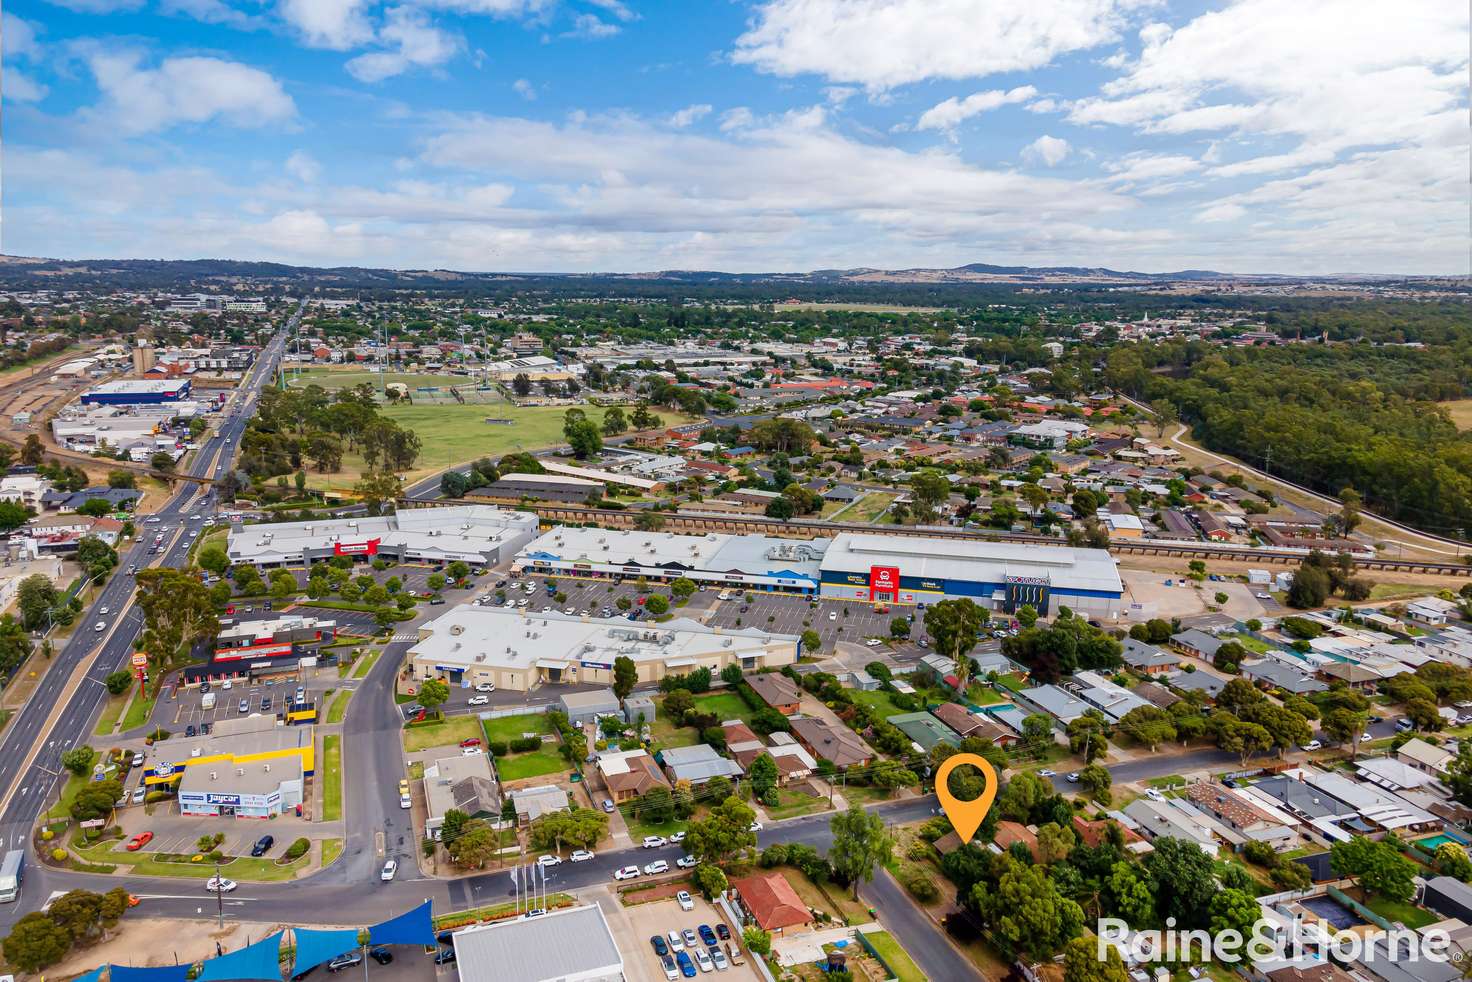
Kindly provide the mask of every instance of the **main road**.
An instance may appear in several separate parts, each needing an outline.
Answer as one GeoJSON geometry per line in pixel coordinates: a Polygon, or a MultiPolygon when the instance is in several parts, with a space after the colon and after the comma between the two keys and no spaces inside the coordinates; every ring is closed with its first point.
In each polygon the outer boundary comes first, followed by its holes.
{"type": "MultiPolygon", "coordinates": [[[[73,637],[56,653],[42,681],[0,736],[0,843],[6,849],[23,848],[39,815],[52,804],[63,773],[59,758],[69,748],[88,741],[91,724],[107,694],[103,682],[107,675],[128,665],[133,641],[142,626],[141,612],[133,605],[134,581],[127,568],[148,566],[152,543],[141,531],[133,547],[120,557],[119,566],[86,611],[79,615],[73,637]],[[100,634],[91,628],[99,620],[107,625],[100,634]]],[[[275,334],[227,405],[225,418],[187,464],[184,473],[200,477],[220,477],[228,468],[263,385],[273,377],[283,350],[285,336],[301,317],[304,303],[290,317],[286,330],[275,334]]],[[[156,558],[159,565],[185,566],[190,542],[187,516],[211,503],[211,489],[185,482],[158,513],[167,545],[156,558]]],[[[0,911],[0,926],[6,927],[22,913],[39,905],[48,894],[34,887],[47,879],[47,871],[34,866],[28,875],[22,901],[0,911]]]]}

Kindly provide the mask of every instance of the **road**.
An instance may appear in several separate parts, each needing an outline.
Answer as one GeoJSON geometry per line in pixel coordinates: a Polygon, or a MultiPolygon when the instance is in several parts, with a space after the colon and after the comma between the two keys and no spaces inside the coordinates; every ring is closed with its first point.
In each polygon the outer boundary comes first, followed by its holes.
{"type": "Polygon", "coordinates": [[[952,945],[944,933],[913,901],[887,870],[880,866],[874,880],[860,888],[860,897],[878,912],[878,920],[901,944],[928,979],[947,980],[980,979],[985,978],[974,964],[952,945]]]}
{"type": "MultiPolygon", "coordinates": [[[[65,750],[90,739],[92,722],[106,698],[105,676],[128,665],[133,639],[141,628],[141,613],[132,603],[134,584],[128,566],[147,567],[152,557],[160,565],[185,566],[191,539],[185,530],[186,516],[210,502],[212,490],[184,482],[165,507],[156,513],[167,527],[166,546],[156,558],[148,555],[153,541],[142,532],[87,611],[79,615],[74,636],[56,654],[41,683],[7,726],[0,741],[0,788],[6,789],[0,801],[0,839],[6,849],[22,847],[39,815],[52,803],[62,776],[60,757],[65,750]],[[90,625],[99,620],[108,622],[100,640],[90,625]],[[97,613],[105,606],[114,613],[105,617],[97,613]]],[[[301,316],[300,306],[286,326],[266,345],[251,372],[236,391],[217,430],[187,464],[184,473],[196,476],[217,476],[228,467],[262,387],[275,373],[287,333],[301,316]]],[[[46,893],[33,889],[33,880],[46,880],[44,872],[33,865],[21,903],[6,906],[0,914],[0,927],[5,927],[46,898],[46,893]]]]}

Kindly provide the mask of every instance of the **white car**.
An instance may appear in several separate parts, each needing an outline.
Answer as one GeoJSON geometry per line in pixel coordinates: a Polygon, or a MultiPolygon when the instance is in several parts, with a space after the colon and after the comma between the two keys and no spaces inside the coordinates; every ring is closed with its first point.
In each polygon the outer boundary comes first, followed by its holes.
{"type": "Polygon", "coordinates": [[[215,877],[211,877],[205,884],[205,889],[210,892],[225,893],[232,892],[237,888],[238,884],[234,881],[227,878],[215,877]]]}
{"type": "Polygon", "coordinates": [[[634,865],[630,865],[619,869],[615,871],[614,876],[615,880],[624,880],[636,878],[640,875],[640,871],[638,867],[634,865]]]}
{"type": "Polygon", "coordinates": [[[469,698],[467,701],[467,705],[472,706],[479,706],[488,705],[490,700],[486,695],[478,695],[469,698]]]}
{"type": "Polygon", "coordinates": [[[106,623],[102,621],[98,621],[94,627],[94,631],[100,633],[106,630],[106,623]]]}
{"type": "Polygon", "coordinates": [[[670,867],[667,861],[659,860],[646,865],[643,869],[643,872],[648,875],[655,875],[668,872],[670,867]]]}
{"type": "Polygon", "coordinates": [[[141,785],[132,792],[131,800],[133,804],[141,804],[145,803],[147,794],[147,788],[141,785]]]}
{"type": "Polygon", "coordinates": [[[1039,777],[1050,778],[1056,776],[1056,772],[1049,769],[1041,769],[1036,772],[1039,777]]]}
{"type": "Polygon", "coordinates": [[[544,854],[536,860],[537,865],[544,867],[549,867],[559,865],[563,862],[562,857],[552,854],[544,854]]]}
{"type": "Polygon", "coordinates": [[[400,809],[412,809],[412,798],[408,795],[401,795],[399,802],[400,809]]]}
{"type": "Polygon", "coordinates": [[[1312,740],[1300,746],[1303,751],[1317,751],[1322,749],[1322,743],[1317,740],[1312,740]]]}
{"type": "Polygon", "coordinates": [[[480,748],[474,747],[464,747],[462,750],[462,756],[466,757],[479,755],[483,752],[480,748]]]}
{"type": "Polygon", "coordinates": [[[689,892],[683,890],[676,893],[676,899],[681,909],[685,911],[693,911],[694,907],[693,898],[689,892]]]}
{"type": "Polygon", "coordinates": [[[725,954],[720,947],[714,945],[709,947],[708,951],[710,956],[714,963],[716,970],[721,971],[728,969],[730,964],[725,954]]]}
{"type": "Polygon", "coordinates": [[[136,751],[132,758],[131,765],[134,768],[144,766],[145,760],[144,754],[136,751]]]}
{"type": "Polygon", "coordinates": [[[677,866],[683,869],[693,868],[698,865],[698,860],[694,857],[690,855],[685,855],[676,861],[677,866]]]}
{"type": "Polygon", "coordinates": [[[393,859],[388,859],[382,868],[380,875],[381,881],[387,882],[394,879],[397,871],[397,862],[393,859]]]}
{"type": "Polygon", "coordinates": [[[763,825],[758,821],[753,821],[749,827],[749,832],[757,833],[763,830],[763,825]]]}
{"type": "Polygon", "coordinates": [[[1152,788],[1148,788],[1145,792],[1145,796],[1150,799],[1158,801],[1163,800],[1164,796],[1158,789],[1152,788]]]}
{"type": "Polygon", "coordinates": [[[712,960],[704,948],[700,947],[693,948],[694,957],[701,972],[706,973],[713,971],[714,967],[712,960]]]}
{"type": "Polygon", "coordinates": [[[667,935],[669,947],[672,951],[683,951],[685,947],[682,935],[679,930],[670,930],[667,935]]]}
{"type": "Polygon", "coordinates": [[[684,831],[680,831],[671,834],[668,838],[668,842],[672,844],[678,844],[684,841],[686,834],[684,831]]]}
{"type": "Polygon", "coordinates": [[[572,616],[577,614],[577,609],[573,607],[569,607],[564,610],[564,615],[572,616]]]}
{"type": "Polygon", "coordinates": [[[577,850],[570,855],[569,860],[573,863],[577,863],[595,859],[595,853],[588,850],[577,850]]]}
{"type": "Polygon", "coordinates": [[[836,621],[838,616],[836,611],[834,611],[829,613],[828,617],[829,621],[836,621]]]}
{"type": "Polygon", "coordinates": [[[645,837],[642,841],[642,848],[649,849],[662,847],[668,844],[668,840],[663,836],[654,835],[645,837]]]}
{"type": "Polygon", "coordinates": [[[495,685],[490,682],[483,682],[475,685],[475,692],[486,693],[495,691],[495,685]]]}
{"type": "Polygon", "coordinates": [[[1259,592],[1254,594],[1255,597],[1260,600],[1268,600],[1272,599],[1270,594],[1262,592],[1259,592]]]}
{"type": "Polygon", "coordinates": [[[881,646],[883,644],[882,640],[876,637],[873,637],[866,640],[865,645],[872,648],[881,646]]]}
{"type": "Polygon", "coordinates": [[[110,614],[110,606],[102,606],[99,610],[99,614],[104,615],[104,616],[110,614]]]}

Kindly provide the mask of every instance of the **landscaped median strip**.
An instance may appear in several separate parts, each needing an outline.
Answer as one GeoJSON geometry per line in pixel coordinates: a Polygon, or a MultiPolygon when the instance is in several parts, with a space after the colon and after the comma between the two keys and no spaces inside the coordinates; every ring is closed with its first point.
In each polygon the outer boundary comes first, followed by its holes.
{"type": "Polygon", "coordinates": [[[341,751],[341,736],[336,734],[330,734],[323,737],[322,758],[318,768],[323,784],[322,801],[323,821],[336,821],[342,818],[341,751]]]}

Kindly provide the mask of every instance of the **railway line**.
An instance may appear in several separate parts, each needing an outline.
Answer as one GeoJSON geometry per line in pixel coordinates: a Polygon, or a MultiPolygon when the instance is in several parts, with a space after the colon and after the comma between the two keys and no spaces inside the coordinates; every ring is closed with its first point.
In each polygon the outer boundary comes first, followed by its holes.
{"type": "MultiPolygon", "coordinates": [[[[657,512],[664,531],[698,534],[703,533],[754,534],[809,539],[845,533],[1047,545],[1062,545],[1058,538],[1034,534],[928,526],[889,526],[839,522],[781,521],[760,516],[712,515],[682,512],[657,512]]],[[[1109,544],[1109,551],[1121,555],[1150,555],[1279,566],[1298,564],[1310,551],[1306,549],[1282,547],[1248,547],[1205,542],[1172,542],[1153,540],[1116,539],[1109,544]]],[[[612,528],[634,529],[640,515],[650,513],[640,510],[599,509],[559,504],[510,504],[536,513],[544,523],[589,524],[612,528]]],[[[1360,569],[1472,578],[1472,563],[1463,563],[1383,558],[1367,552],[1352,556],[1360,569]]],[[[422,507],[448,503],[471,504],[472,500],[437,501],[403,498],[400,507],[422,507]]]]}

